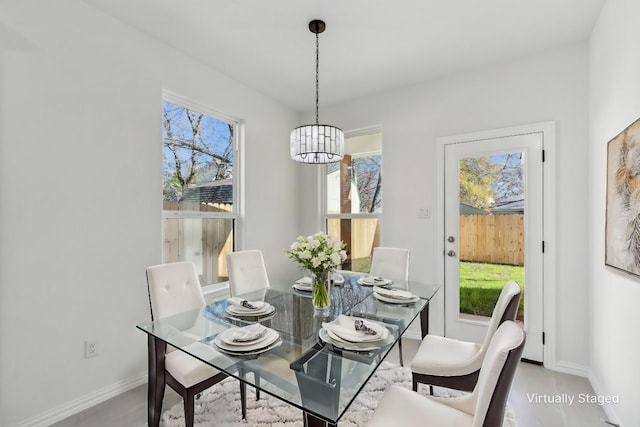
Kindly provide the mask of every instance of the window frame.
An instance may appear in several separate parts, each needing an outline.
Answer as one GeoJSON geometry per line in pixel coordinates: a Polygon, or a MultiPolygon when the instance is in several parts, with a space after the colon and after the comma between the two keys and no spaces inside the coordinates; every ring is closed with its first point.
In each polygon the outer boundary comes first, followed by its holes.
{"type": "MultiPolygon", "coordinates": [[[[168,211],[161,207],[161,230],[162,242],[165,238],[164,224],[166,219],[231,219],[233,226],[233,237],[232,241],[233,251],[239,243],[244,241],[243,200],[242,182],[243,174],[242,161],[243,161],[244,121],[240,119],[217,111],[195,101],[164,89],[162,95],[162,102],[166,102],[204,114],[215,119],[232,125],[233,139],[233,149],[232,204],[233,208],[232,212],[188,211],[168,211]]],[[[210,283],[201,283],[203,288],[220,283],[224,283],[225,281],[210,283]]],[[[164,260],[164,246],[163,244],[161,256],[164,260]]]]}
{"type": "MultiPolygon", "coordinates": [[[[377,219],[379,226],[379,234],[380,244],[382,244],[383,226],[384,198],[382,207],[379,213],[347,213],[343,214],[337,213],[327,213],[328,207],[327,199],[328,195],[327,176],[327,165],[323,165],[321,169],[322,178],[321,181],[321,199],[320,203],[322,227],[327,234],[328,232],[328,221],[334,219],[377,219]]],[[[360,136],[379,134],[383,142],[383,136],[382,127],[377,126],[348,132],[345,132],[345,145],[348,139],[360,136]]],[[[370,151],[358,153],[358,156],[370,155],[374,153],[379,153],[382,159],[384,158],[382,145],[380,150],[370,151]]],[[[384,186],[382,192],[384,193],[384,186]]]]}

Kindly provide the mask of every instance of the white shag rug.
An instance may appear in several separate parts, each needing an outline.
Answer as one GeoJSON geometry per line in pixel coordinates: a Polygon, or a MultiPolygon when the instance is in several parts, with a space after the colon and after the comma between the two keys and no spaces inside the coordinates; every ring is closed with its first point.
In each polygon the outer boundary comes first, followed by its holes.
{"type": "MultiPolygon", "coordinates": [[[[237,380],[228,378],[205,391],[195,403],[195,425],[201,427],[209,426],[232,427],[303,427],[302,410],[262,392],[260,400],[256,401],[253,387],[247,387],[247,419],[243,422],[241,415],[239,388],[237,380]]],[[[406,367],[400,367],[389,362],[383,362],[366,386],[339,421],[339,427],[358,427],[366,425],[385,390],[392,385],[397,385],[411,390],[411,370],[406,367]]],[[[160,425],[164,427],[184,427],[183,405],[181,401],[162,414],[160,425]]],[[[446,397],[462,394],[460,392],[434,386],[434,395],[446,397]]],[[[516,427],[515,418],[507,406],[503,427],[516,427]]],[[[428,394],[429,387],[422,385],[418,389],[421,394],[428,394]]]]}

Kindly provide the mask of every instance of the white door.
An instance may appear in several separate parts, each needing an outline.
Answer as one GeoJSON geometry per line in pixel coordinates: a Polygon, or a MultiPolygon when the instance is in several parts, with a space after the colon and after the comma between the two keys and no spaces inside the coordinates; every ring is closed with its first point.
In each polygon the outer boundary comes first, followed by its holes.
{"type": "Polygon", "coordinates": [[[501,286],[509,280],[515,280],[523,287],[524,311],[518,317],[528,336],[523,358],[538,362],[543,362],[543,211],[543,132],[533,132],[524,134],[464,140],[444,144],[444,216],[445,336],[482,343],[491,312],[501,286]]]}

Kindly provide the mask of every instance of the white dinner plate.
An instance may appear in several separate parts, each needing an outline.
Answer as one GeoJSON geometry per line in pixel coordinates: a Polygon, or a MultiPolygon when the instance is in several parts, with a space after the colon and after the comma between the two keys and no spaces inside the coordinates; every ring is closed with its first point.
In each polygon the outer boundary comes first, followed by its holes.
{"type": "Polygon", "coordinates": [[[390,298],[399,299],[413,299],[417,296],[407,290],[390,288],[374,286],[373,291],[381,295],[390,298]]]}
{"type": "Polygon", "coordinates": [[[371,277],[362,277],[358,279],[357,283],[364,286],[385,286],[393,283],[392,280],[388,279],[375,280],[371,277]]]}
{"type": "Polygon", "coordinates": [[[268,329],[266,336],[261,339],[248,345],[241,345],[229,344],[223,340],[221,336],[224,332],[217,335],[214,339],[214,344],[220,349],[226,352],[237,354],[255,354],[258,352],[262,352],[272,348],[273,344],[279,341],[281,342],[278,332],[270,328],[266,328],[268,329]]]}
{"type": "Polygon", "coordinates": [[[420,297],[416,296],[414,298],[408,299],[405,298],[401,299],[395,298],[391,298],[387,296],[382,295],[376,292],[374,292],[374,297],[379,300],[383,302],[394,304],[411,304],[416,302],[420,300],[420,297]]]}
{"type": "Polygon", "coordinates": [[[339,315],[336,319],[331,322],[324,322],[322,325],[323,328],[328,330],[339,337],[344,341],[355,343],[371,342],[383,340],[387,338],[389,334],[388,329],[381,323],[362,318],[339,315]],[[361,331],[356,331],[354,324],[356,320],[361,320],[377,334],[373,335],[366,334],[361,331]]]}
{"type": "Polygon", "coordinates": [[[389,334],[385,339],[372,342],[354,343],[345,341],[334,335],[333,335],[328,331],[323,328],[321,328],[319,332],[319,337],[321,341],[332,345],[336,348],[352,351],[357,351],[364,352],[377,350],[393,342],[393,337],[389,334]]]}
{"type": "Polygon", "coordinates": [[[275,307],[269,304],[266,305],[266,306],[260,309],[250,309],[240,306],[230,305],[225,308],[226,312],[233,315],[246,316],[260,316],[269,314],[275,311],[275,307]]]}
{"type": "Polygon", "coordinates": [[[311,292],[313,289],[313,287],[309,285],[305,284],[295,283],[292,286],[292,288],[298,291],[305,292],[311,292]]]}
{"type": "Polygon", "coordinates": [[[254,350],[248,351],[237,351],[227,350],[218,346],[218,350],[229,355],[236,356],[249,356],[258,355],[266,352],[278,347],[282,344],[282,341],[279,337],[276,341],[266,347],[254,350]]]}
{"type": "Polygon", "coordinates": [[[250,325],[242,327],[232,327],[220,333],[220,338],[222,342],[230,346],[245,347],[260,343],[269,340],[269,329],[258,323],[255,323],[250,325]]]}

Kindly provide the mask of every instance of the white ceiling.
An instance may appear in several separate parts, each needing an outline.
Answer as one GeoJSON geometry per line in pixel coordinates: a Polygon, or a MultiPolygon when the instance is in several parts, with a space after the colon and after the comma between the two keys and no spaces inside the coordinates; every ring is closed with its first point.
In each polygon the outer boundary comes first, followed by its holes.
{"type": "Polygon", "coordinates": [[[178,0],[83,0],[117,18],[213,67],[223,73],[299,111],[313,110],[315,100],[315,36],[308,29],[308,22],[315,18],[325,20],[328,29],[320,35],[320,105],[330,105],[369,94],[417,83],[450,73],[587,39],[605,0],[178,0]]]}

